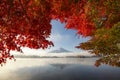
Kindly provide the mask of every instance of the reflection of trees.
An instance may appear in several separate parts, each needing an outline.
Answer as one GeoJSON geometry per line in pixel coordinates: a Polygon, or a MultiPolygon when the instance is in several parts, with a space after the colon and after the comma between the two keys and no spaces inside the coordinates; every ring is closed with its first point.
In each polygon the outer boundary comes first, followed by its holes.
{"type": "Polygon", "coordinates": [[[101,65],[102,64],[108,64],[108,65],[120,67],[120,55],[111,55],[109,56],[103,57],[97,60],[96,61],[95,66],[97,66],[97,67],[101,65]]]}
{"type": "Polygon", "coordinates": [[[61,70],[66,68],[68,65],[69,64],[51,64],[52,66],[57,68],[61,69],[61,70]]]}

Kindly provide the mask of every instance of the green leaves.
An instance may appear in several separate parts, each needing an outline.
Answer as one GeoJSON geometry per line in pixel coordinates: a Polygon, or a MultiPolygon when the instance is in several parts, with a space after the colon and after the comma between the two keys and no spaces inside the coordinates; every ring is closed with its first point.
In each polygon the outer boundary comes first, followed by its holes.
{"type": "Polygon", "coordinates": [[[85,50],[90,50],[91,52],[97,54],[95,55],[100,55],[101,57],[101,54],[103,58],[102,58],[96,62],[96,66],[100,65],[102,63],[111,65],[115,66],[119,66],[120,68],[120,61],[119,63],[120,53],[120,22],[118,22],[118,23],[113,26],[113,27],[109,29],[103,28],[97,29],[96,32],[95,32],[93,37],[87,42],[80,44],[81,45],[76,47],[79,48],[81,48],[85,50]]]}

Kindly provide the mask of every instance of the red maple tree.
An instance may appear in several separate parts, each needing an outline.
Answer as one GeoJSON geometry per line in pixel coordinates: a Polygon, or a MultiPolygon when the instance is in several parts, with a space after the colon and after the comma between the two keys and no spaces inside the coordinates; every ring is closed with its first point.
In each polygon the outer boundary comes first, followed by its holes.
{"type": "Polygon", "coordinates": [[[13,55],[10,54],[10,50],[14,50],[21,51],[21,47],[23,47],[36,48],[36,49],[40,48],[44,49],[54,45],[53,44],[51,41],[47,40],[49,37],[51,33],[51,29],[52,27],[50,23],[53,19],[59,20],[62,22],[66,23],[66,24],[65,28],[70,29],[74,29],[78,32],[76,33],[85,36],[89,36],[94,35],[94,32],[100,27],[104,26],[107,28],[111,28],[113,24],[119,21],[120,19],[120,15],[114,16],[115,19],[111,18],[112,15],[118,14],[114,8],[115,5],[112,5],[112,7],[110,7],[110,4],[114,2],[119,2],[119,0],[113,1],[115,0],[106,0],[108,1],[100,0],[94,0],[96,1],[90,0],[0,0],[0,64],[6,62],[7,58],[13,58],[13,55]]]}

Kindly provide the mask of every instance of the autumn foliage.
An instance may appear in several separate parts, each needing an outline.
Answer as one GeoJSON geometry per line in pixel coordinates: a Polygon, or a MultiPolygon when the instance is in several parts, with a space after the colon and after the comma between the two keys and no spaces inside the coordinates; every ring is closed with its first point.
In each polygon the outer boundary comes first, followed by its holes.
{"type": "MultiPolygon", "coordinates": [[[[118,0],[0,0],[0,64],[6,62],[7,58],[13,58],[13,55],[10,55],[10,50],[14,50],[21,51],[21,47],[25,47],[34,48],[38,49],[39,48],[45,49],[54,45],[53,44],[51,41],[47,40],[47,37],[48,39],[51,33],[51,29],[52,27],[50,23],[52,19],[58,20],[62,21],[61,22],[66,24],[65,27],[65,28],[69,29],[73,29],[77,31],[77,34],[82,35],[85,37],[87,36],[91,36],[93,37],[98,29],[100,29],[104,27],[106,29],[111,29],[113,25],[120,21],[120,8],[119,10],[120,5],[120,1],[118,0]]],[[[89,48],[89,44],[91,43],[88,43],[85,48],[90,49],[89,48]]],[[[80,48],[80,46],[76,47],[79,48],[80,48]]],[[[106,37],[108,36],[103,36],[106,37]]]]}
{"type": "Polygon", "coordinates": [[[13,55],[10,55],[10,50],[14,50],[21,51],[21,47],[23,47],[36,48],[36,49],[40,48],[44,49],[48,47],[48,46],[52,46],[53,44],[52,42],[47,40],[51,32],[51,27],[50,23],[51,19],[49,14],[50,12],[49,6],[49,2],[45,1],[41,1],[39,2],[36,0],[1,0],[0,3],[0,63],[5,63],[7,58],[13,58],[13,55]]]}

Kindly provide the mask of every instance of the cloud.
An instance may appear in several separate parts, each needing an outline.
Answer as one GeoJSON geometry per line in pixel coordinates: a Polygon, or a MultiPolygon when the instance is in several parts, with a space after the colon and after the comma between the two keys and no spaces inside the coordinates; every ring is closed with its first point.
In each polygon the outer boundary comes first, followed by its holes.
{"type": "Polygon", "coordinates": [[[22,53],[15,51],[14,51],[9,52],[13,55],[40,55],[42,53],[46,53],[46,51],[41,49],[31,49],[27,47],[23,47],[21,48],[23,52],[24,53],[22,53]]]}
{"type": "Polygon", "coordinates": [[[51,35],[49,40],[54,41],[52,42],[59,43],[57,42],[61,43],[60,42],[69,40],[71,37],[72,36],[65,34],[65,35],[58,33],[53,34],[51,35]]]}

